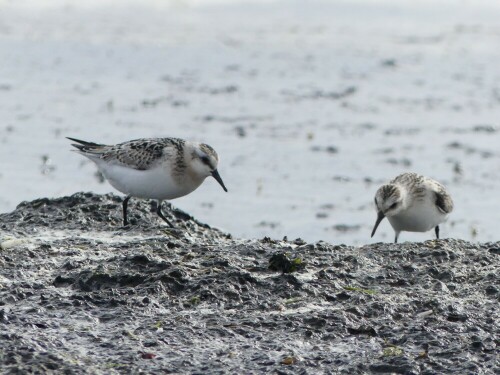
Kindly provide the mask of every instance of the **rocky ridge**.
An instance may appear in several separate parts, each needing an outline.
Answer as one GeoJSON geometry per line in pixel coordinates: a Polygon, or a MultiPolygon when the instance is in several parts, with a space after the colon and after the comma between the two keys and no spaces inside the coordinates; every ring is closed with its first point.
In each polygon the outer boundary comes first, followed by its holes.
{"type": "Polygon", "coordinates": [[[0,367],[3,373],[64,373],[87,374],[170,373],[218,374],[222,373],[333,374],[389,373],[404,374],[466,373],[483,374],[498,373],[499,317],[499,242],[479,244],[450,239],[417,243],[389,244],[381,243],[359,247],[264,238],[260,240],[234,239],[229,235],[202,223],[170,205],[165,205],[165,215],[176,223],[172,231],[152,212],[153,207],[146,201],[132,200],[129,206],[130,226],[121,227],[121,197],[78,192],[70,197],[22,202],[13,213],[0,214],[0,367]]]}

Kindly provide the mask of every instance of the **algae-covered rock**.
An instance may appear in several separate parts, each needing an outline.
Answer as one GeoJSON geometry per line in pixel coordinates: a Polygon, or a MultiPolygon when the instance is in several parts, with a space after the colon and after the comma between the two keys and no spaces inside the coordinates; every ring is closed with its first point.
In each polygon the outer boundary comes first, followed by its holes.
{"type": "Polygon", "coordinates": [[[0,253],[0,367],[3,373],[64,373],[112,374],[147,373],[402,373],[495,373],[498,369],[497,358],[499,330],[499,243],[475,244],[457,240],[444,240],[415,243],[366,245],[361,248],[300,241],[232,239],[229,235],[197,221],[187,214],[165,204],[165,214],[177,227],[171,231],[152,211],[152,206],[146,201],[132,200],[129,207],[131,226],[121,227],[121,199],[117,196],[79,193],[72,196],[21,203],[14,212],[0,215],[0,239],[15,239],[15,246],[2,246],[0,253]]]}

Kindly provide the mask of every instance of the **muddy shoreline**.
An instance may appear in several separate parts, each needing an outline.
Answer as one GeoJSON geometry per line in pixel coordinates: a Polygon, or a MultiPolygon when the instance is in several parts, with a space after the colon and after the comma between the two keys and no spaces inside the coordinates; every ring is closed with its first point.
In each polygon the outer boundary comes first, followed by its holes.
{"type": "Polygon", "coordinates": [[[3,373],[70,373],[81,374],[182,373],[214,374],[225,373],[331,374],[392,373],[404,374],[465,373],[493,374],[499,370],[496,356],[500,333],[498,323],[500,242],[476,244],[450,239],[417,243],[390,244],[380,243],[357,247],[299,240],[253,240],[237,239],[197,221],[189,215],[168,205],[164,209],[167,217],[175,222],[176,230],[170,230],[156,217],[149,202],[133,200],[128,208],[132,226],[121,228],[121,197],[79,193],[68,197],[23,202],[11,213],[0,215],[0,367],[3,373]]]}

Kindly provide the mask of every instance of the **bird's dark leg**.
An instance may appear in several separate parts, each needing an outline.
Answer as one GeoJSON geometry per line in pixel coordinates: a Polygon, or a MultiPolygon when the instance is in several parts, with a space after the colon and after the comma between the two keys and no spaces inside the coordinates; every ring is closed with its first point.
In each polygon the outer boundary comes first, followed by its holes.
{"type": "Polygon", "coordinates": [[[436,226],[435,228],[436,238],[439,239],[439,230],[440,232],[439,226],[436,226]]]}
{"type": "Polygon", "coordinates": [[[174,226],[163,214],[161,209],[162,205],[162,201],[158,201],[157,206],[157,208],[156,213],[172,228],[174,228],[174,226]]]}
{"type": "Polygon", "coordinates": [[[399,233],[397,233],[396,232],[395,237],[394,243],[398,243],[398,239],[399,233]]]}
{"type": "Polygon", "coordinates": [[[127,208],[128,202],[131,197],[132,196],[127,196],[123,201],[122,205],[123,207],[123,225],[126,226],[128,225],[127,216],[127,208]]]}

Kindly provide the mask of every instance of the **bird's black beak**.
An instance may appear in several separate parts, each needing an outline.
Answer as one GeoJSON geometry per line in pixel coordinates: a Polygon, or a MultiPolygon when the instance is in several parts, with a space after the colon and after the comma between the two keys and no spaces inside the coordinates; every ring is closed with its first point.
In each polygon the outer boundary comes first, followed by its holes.
{"type": "Polygon", "coordinates": [[[384,219],[385,215],[382,211],[378,211],[377,219],[372,232],[371,237],[373,237],[381,221],[384,219]]]}
{"type": "Polygon", "coordinates": [[[223,182],[216,168],[215,170],[213,170],[211,174],[222,187],[226,193],[228,191],[223,182]]]}

